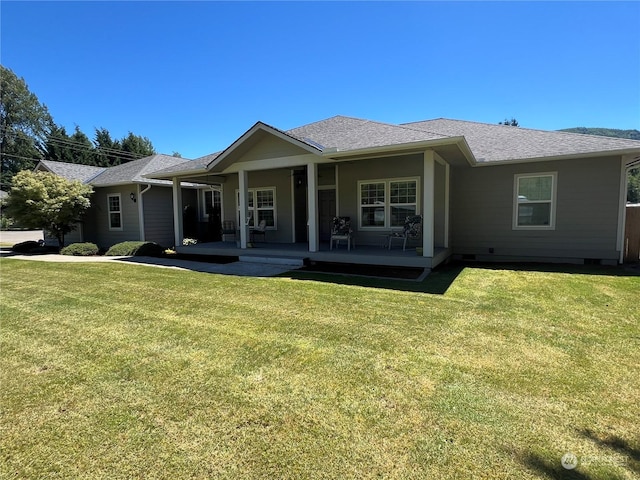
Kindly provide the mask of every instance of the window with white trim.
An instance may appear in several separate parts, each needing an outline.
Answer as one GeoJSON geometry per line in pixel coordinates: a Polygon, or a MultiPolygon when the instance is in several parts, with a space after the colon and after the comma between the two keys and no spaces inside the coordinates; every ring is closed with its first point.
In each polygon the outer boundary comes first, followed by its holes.
{"type": "MultiPolygon", "coordinates": [[[[276,230],[277,224],[276,195],[275,186],[267,188],[248,189],[248,212],[250,216],[249,226],[257,226],[263,220],[265,220],[267,228],[276,230]]],[[[239,199],[240,193],[237,189],[236,194],[238,218],[238,224],[240,221],[240,203],[239,199]]]]}
{"type": "Polygon", "coordinates": [[[358,183],[360,211],[360,228],[380,228],[403,227],[407,216],[419,214],[418,201],[418,178],[409,178],[407,179],[389,179],[370,181],[362,181],[358,183]]]}
{"type": "Polygon", "coordinates": [[[202,191],[203,193],[203,210],[202,215],[204,219],[208,219],[210,211],[216,209],[221,212],[222,203],[221,196],[221,191],[209,189],[206,189],[202,191]]]}
{"type": "Polygon", "coordinates": [[[520,174],[515,175],[514,186],[514,206],[513,229],[555,229],[556,190],[557,172],[550,173],[520,174]]]}
{"type": "Polygon", "coordinates": [[[121,194],[107,194],[108,212],[109,230],[122,230],[123,227],[122,222],[121,199],[121,194]]]}

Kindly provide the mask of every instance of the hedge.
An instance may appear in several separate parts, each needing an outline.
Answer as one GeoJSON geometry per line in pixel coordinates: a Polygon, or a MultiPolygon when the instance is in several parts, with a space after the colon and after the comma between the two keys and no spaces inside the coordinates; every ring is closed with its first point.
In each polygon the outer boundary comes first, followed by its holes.
{"type": "Polygon", "coordinates": [[[94,256],[98,254],[99,250],[98,246],[92,243],[74,243],[67,246],[60,250],[60,254],[64,255],[81,256],[94,256]]]}
{"type": "Polygon", "coordinates": [[[162,256],[165,249],[157,243],[151,242],[132,241],[122,242],[123,243],[116,244],[109,248],[105,255],[110,256],[148,256],[157,257],[162,256]]]}

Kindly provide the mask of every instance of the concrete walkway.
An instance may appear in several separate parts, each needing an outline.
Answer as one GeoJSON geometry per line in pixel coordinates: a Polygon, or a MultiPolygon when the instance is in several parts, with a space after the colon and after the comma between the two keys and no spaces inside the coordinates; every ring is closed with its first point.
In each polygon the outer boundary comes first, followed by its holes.
{"type": "Polygon", "coordinates": [[[6,249],[0,251],[0,256],[22,260],[67,263],[100,263],[109,262],[126,263],[131,265],[146,266],[182,270],[240,276],[263,277],[271,277],[297,268],[291,266],[267,264],[250,262],[236,262],[225,264],[219,264],[167,258],[161,258],[138,256],[133,257],[127,256],[103,256],[87,257],[52,254],[34,255],[17,255],[6,249]]]}

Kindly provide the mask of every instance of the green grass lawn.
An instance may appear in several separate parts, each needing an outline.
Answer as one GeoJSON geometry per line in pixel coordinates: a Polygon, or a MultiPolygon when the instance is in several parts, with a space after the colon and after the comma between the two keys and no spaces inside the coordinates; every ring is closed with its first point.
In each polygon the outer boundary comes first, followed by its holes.
{"type": "MultiPolygon", "coordinates": [[[[590,274],[472,268],[454,270],[444,294],[402,291],[398,281],[377,288],[297,278],[242,278],[118,264],[60,264],[1,259],[0,406],[0,478],[251,478],[505,478],[631,479],[640,477],[640,299],[640,277],[620,275],[617,269],[596,269],[590,274]],[[581,462],[576,470],[564,470],[559,459],[572,451],[581,462]]],[[[405,282],[407,289],[440,290],[444,272],[419,285],[405,282]]]]}

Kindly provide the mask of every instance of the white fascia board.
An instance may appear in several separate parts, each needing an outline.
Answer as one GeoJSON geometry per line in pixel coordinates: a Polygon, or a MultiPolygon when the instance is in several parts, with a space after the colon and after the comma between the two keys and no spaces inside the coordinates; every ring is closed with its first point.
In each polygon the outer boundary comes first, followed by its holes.
{"type": "Polygon", "coordinates": [[[323,157],[335,160],[339,160],[345,157],[350,157],[361,156],[365,159],[380,155],[398,154],[399,155],[412,152],[421,153],[428,149],[440,146],[451,145],[457,145],[467,159],[470,165],[474,165],[476,160],[467,143],[465,138],[461,136],[459,137],[448,137],[444,139],[429,140],[417,142],[413,142],[351,150],[341,151],[333,148],[324,150],[322,153],[323,157]]]}
{"type": "Polygon", "coordinates": [[[257,171],[284,168],[288,168],[305,166],[311,163],[332,163],[329,161],[324,161],[323,158],[315,154],[307,154],[305,155],[301,155],[271,158],[234,163],[222,172],[219,172],[225,174],[232,173],[236,173],[242,170],[247,171],[257,171]]]}

